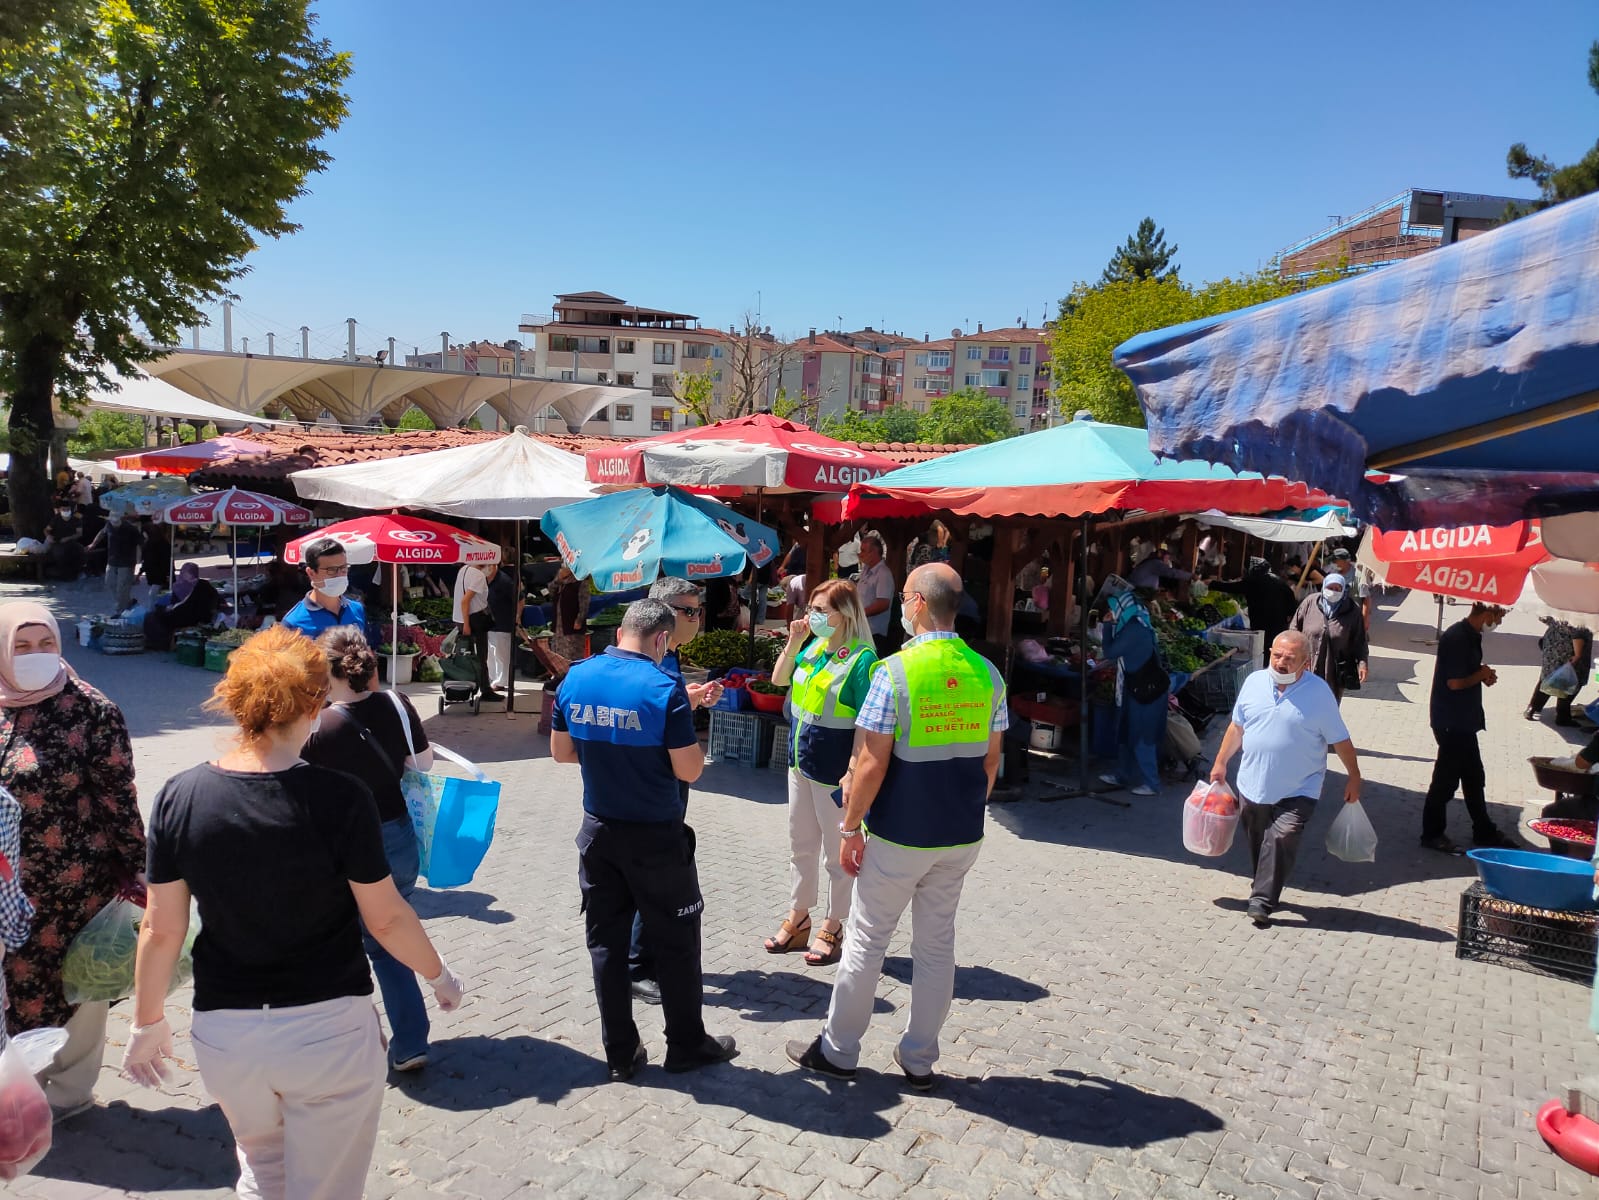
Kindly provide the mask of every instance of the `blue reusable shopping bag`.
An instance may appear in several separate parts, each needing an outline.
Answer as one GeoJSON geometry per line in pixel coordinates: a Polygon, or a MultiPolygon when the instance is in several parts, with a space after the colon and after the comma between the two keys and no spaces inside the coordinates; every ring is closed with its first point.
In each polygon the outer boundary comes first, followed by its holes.
{"type": "Polygon", "coordinates": [[[452,761],[473,775],[468,779],[407,770],[400,784],[419,841],[421,874],[432,888],[458,887],[470,882],[487,852],[494,835],[501,784],[486,777],[473,763],[434,743],[434,754],[452,761]]]}
{"type": "MultiPolygon", "coordinates": [[[[488,778],[474,763],[436,743],[432,747],[436,756],[452,762],[471,775],[466,779],[405,769],[399,784],[419,842],[419,872],[431,888],[458,887],[470,882],[491,845],[495,828],[501,784],[488,778]]],[[[408,717],[396,698],[410,755],[415,756],[408,717]]]]}

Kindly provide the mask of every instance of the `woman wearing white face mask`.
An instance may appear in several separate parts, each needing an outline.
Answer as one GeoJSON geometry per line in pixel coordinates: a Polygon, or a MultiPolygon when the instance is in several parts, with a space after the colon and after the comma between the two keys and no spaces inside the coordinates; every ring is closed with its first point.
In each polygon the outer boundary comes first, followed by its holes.
{"type": "Polygon", "coordinates": [[[0,606],[0,779],[22,808],[22,862],[11,866],[25,877],[26,890],[37,910],[31,940],[6,957],[5,968],[10,999],[9,1029],[13,1034],[40,1027],[65,1026],[69,1040],[39,1079],[59,1118],[91,1106],[103,1056],[108,1005],[100,1001],[69,1007],[64,998],[60,967],[69,945],[91,918],[139,876],[144,864],[144,830],[135,795],[132,749],[123,717],[117,706],[73,674],[61,657],[60,629],[48,609],[38,603],[14,602],[0,606]]]}
{"type": "Polygon", "coordinates": [[[839,862],[841,803],[834,797],[851,766],[855,716],[869,688],[871,673],[877,658],[868,621],[854,584],[843,580],[827,580],[812,592],[805,612],[790,625],[789,638],[772,672],[775,684],[792,684],[787,704],[791,730],[788,788],[790,844],[791,906],[777,933],[763,943],[768,953],[783,953],[806,946],[811,927],[810,908],[819,900],[819,861],[824,858],[830,881],[827,914],[804,958],[809,965],[826,965],[839,960],[843,924],[852,903],[852,881],[839,862]]]}
{"type": "Polygon", "coordinates": [[[1310,641],[1310,669],[1329,685],[1340,703],[1346,686],[1365,684],[1368,672],[1368,636],[1361,606],[1347,594],[1347,582],[1341,574],[1329,574],[1323,578],[1320,591],[1301,602],[1288,628],[1304,633],[1310,641]]]}

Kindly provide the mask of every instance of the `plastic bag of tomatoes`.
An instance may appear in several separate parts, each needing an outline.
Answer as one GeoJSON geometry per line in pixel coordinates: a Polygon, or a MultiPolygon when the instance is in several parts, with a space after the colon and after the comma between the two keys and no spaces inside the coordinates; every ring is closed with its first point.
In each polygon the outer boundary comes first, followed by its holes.
{"type": "Polygon", "coordinates": [[[1185,802],[1183,812],[1183,837],[1185,848],[1198,855],[1212,857],[1223,855],[1230,849],[1239,822],[1240,803],[1227,785],[1203,780],[1196,784],[1185,802]]]}
{"type": "Polygon", "coordinates": [[[28,1173],[46,1154],[52,1146],[52,1111],[34,1072],[45,1067],[65,1040],[65,1032],[56,1028],[27,1032],[8,1042],[0,1056],[0,1180],[10,1181],[28,1173]]]}

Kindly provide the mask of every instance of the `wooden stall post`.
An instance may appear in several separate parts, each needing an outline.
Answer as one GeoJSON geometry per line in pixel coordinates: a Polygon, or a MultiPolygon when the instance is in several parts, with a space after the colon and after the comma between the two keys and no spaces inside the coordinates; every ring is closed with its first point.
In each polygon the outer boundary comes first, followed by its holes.
{"type": "Polygon", "coordinates": [[[1013,568],[1013,542],[1015,531],[1009,523],[997,519],[993,522],[995,543],[991,564],[986,640],[997,645],[1008,644],[1012,621],[1014,587],[1013,568]]]}
{"type": "Polygon", "coordinates": [[[1073,599],[1077,564],[1072,552],[1075,533],[1068,528],[1052,546],[1052,564],[1048,629],[1051,635],[1064,636],[1068,628],[1068,618],[1073,599]]]}

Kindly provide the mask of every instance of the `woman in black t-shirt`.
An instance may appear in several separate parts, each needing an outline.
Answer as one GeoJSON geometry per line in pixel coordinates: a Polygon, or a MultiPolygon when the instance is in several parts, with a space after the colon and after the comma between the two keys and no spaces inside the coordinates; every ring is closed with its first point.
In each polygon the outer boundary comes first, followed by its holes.
{"type": "MultiPolygon", "coordinates": [[[[385,854],[395,887],[406,900],[413,892],[419,871],[419,846],[399,783],[407,766],[426,772],[434,759],[419,717],[407,699],[395,690],[386,693],[369,690],[377,672],[378,660],[359,627],[337,625],[316,639],[329,664],[330,705],[301,751],[307,762],[347,772],[365,782],[376,802],[385,854]]],[[[416,1071],[427,1064],[429,1023],[425,1004],[414,972],[391,955],[364,929],[362,943],[371,964],[391,1027],[389,1063],[395,1071],[416,1071]]]]}
{"type": "Polygon", "coordinates": [[[361,1196],[375,1143],[385,1079],[383,1051],[359,934],[362,921],[391,954],[425,977],[443,1011],[459,1007],[464,986],[437,954],[414,913],[396,890],[383,851],[377,807],[368,788],[354,777],[304,762],[300,750],[319,719],[330,679],[325,655],[301,634],[280,625],[251,637],[235,654],[207,706],[231,716],[240,728],[236,744],[218,759],[172,777],[157,795],[148,827],[148,902],[136,962],[134,1023],[122,1065],[125,1073],[144,1086],[160,1086],[175,1050],[163,1003],[188,927],[191,895],[203,923],[194,948],[193,1044],[202,1079],[234,1130],[241,1165],[239,1194],[343,1199],[361,1196]]]}

